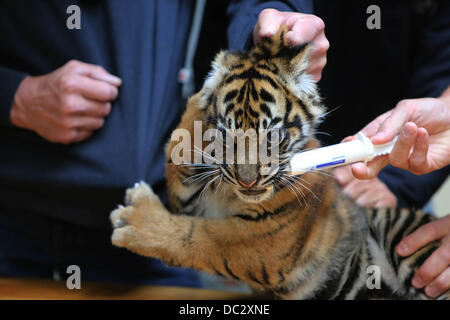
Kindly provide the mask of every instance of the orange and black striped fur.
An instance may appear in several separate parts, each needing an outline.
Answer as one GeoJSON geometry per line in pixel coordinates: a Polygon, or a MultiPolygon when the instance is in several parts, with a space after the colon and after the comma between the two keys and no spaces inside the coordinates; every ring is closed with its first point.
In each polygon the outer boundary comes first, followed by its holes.
{"type": "MultiPolygon", "coordinates": [[[[395,255],[394,247],[404,236],[433,218],[418,211],[391,209],[363,209],[344,196],[330,174],[309,173],[299,176],[291,176],[282,166],[275,172],[265,175],[261,174],[262,165],[246,164],[229,165],[221,163],[197,165],[176,165],[171,162],[172,152],[177,142],[172,140],[167,147],[167,177],[170,211],[168,211],[148,186],[142,182],[126,192],[126,207],[121,206],[110,214],[114,229],[112,243],[145,256],[158,258],[171,265],[192,268],[247,282],[251,287],[285,299],[324,299],[395,298],[427,299],[422,290],[416,290],[410,284],[416,268],[427,258],[439,243],[432,243],[406,259],[395,255]],[[368,267],[372,265],[379,266],[381,273],[381,289],[368,289],[368,267]]],[[[309,45],[289,47],[284,43],[284,28],[277,35],[266,39],[248,53],[221,52],[215,59],[212,70],[201,91],[191,98],[178,128],[187,129],[193,136],[194,120],[202,121],[204,131],[208,128],[226,129],[275,128],[280,131],[280,163],[284,164],[294,154],[320,145],[314,137],[314,131],[324,114],[324,109],[314,83],[305,72],[308,64],[309,45]]],[[[449,291],[440,298],[450,298],[449,291]]]]}

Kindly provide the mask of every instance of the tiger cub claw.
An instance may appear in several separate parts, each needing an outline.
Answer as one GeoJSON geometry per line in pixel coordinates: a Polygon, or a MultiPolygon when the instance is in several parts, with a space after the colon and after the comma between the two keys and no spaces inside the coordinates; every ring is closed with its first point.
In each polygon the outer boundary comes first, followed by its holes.
{"type": "Polygon", "coordinates": [[[138,206],[144,201],[150,197],[154,195],[154,194],[150,186],[143,181],[139,181],[141,182],[136,183],[133,188],[128,188],[126,192],[125,200],[125,204],[128,205],[136,205],[138,206]]]}

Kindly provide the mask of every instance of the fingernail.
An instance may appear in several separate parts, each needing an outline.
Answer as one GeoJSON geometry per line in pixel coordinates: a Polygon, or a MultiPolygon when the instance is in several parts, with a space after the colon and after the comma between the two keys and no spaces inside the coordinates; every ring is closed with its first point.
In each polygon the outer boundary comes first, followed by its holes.
{"type": "Polygon", "coordinates": [[[114,75],[109,75],[110,78],[112,83],[119,85],[122,83],[122,79],[114,75]]]}
{"type": "Polygon", "coordinates": [[[407,127],[404,127],[402,131],[402,135],[406,138],[408,138],[412,136],[414,132],[413,129],[406,126],[407,127]]]}
{"type": "Polygon", "coordinates": [[[426,291],[425,289],[427,295],[431,297],[435,297],[439,294],[438,293],[437,289],[432,286],[428,287],[427,286],[426,291]]]}
{"type": "Polygon", "coordinates": [[[415,287],[419,287],[419,288],[423,286],[423,279],[419,276],[415,276],[412,281],[413,286],[415,287]]]}
{"type": "Polygon", "coordinates": [[[408,254],[409,250],[409,248],[407,244],[403,243],[402,243],[398,246],[398,250],[399,254],[404,255],[408,254]]]}
{"type": "Polygon", "coordinates": [[[266,27],[265,29],[261,29],[260,34],[263,37],[271,37],[275,32],[274,33],[274,28],[272,27],[266,27]]]}
{"type": "Polygon", "coordinates": [[[417,135],[417,139],[422,140],[424,140],[426,138],[427,134],[421,130],[419,131],[418,131],[417,135]]]}
{"type": "Polygon", "coordinates": [[[411,134],[408,132],[408,128],[406,126],[404,129],[403,127],[402,134],[403,136],[407,138],[410,137],[411,134]]]}
{"type": "Polygon", "coordinates": [[[94,76],[96,77],[94,78],[101,81],[104,81],[112,85],[119,86],[121,85],[122,81],[120,78],[111,74],[102,74],[94,76]]]}

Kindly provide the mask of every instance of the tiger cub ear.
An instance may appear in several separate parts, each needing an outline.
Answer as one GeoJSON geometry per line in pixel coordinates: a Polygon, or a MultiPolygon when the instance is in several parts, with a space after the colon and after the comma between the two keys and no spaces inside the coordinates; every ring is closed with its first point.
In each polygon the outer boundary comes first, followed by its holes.
{"type": "Polygon", "coordinates": [[[312,50],[312,45],[308,43],[304,44],[282,48],[274,59],[274,63],[279,66],[280,73],[280,77],[284,79],[298,97],[307,96],[316,93],[316,85],[311,75],[306,73],[309,64],[309,60],[312,50]]]}
{"type": "Polygon", "coordinates": [[[291,46],[287,41],[285,36],[288,31],[287,25],[282,25],[277,33],[271,37],[262,39],[254,53],[258,54],[274,63],[278,68],[279,75],[291,88],[295,92],[297,96],[309,95],[316,91],[316,85],[311,76],[306,73],[309,63],[310,56],[312,52],[312,45],[309,43],[291,46]]]}
{"type": "Polygon", "coordinates": [[[214,92],[222,81],[226,75],[230,73],[231,67],[232,65],[236,64],[239,58],[238,56],[230,52],[226,51],[220,51],[216,56],[212,64],[212,68],[208,74],[206,78],[202,88],[200,92],[200,97],[199,102],[197,106],[201,109],[205,109],[211,102],[212,97],[214,92]]]}

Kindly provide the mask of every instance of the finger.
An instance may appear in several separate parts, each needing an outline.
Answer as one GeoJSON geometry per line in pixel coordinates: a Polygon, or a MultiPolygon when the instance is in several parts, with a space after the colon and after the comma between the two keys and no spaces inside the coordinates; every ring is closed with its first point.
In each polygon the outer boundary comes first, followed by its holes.
{"type": "Polygon", "coordinates": [[[73,143],[79,142],[85,140],[91,136],[93,132],[94,131],[76,129],[72,129],[61,135],[56,139],[53,141],[57,142],[62,143],[66,145],[73,143]]]}
{"type": "Polygon", "coordinates": [[[323,56],[317,59],[312,59],[310,64],[309,64],[306,72],[312,76],[314,81],[318,82],[320,79],[322,71],[327,63],[327,59],[326,55],[323,56]]]}
{"type": "Polygon", "coordinates": [[[326,54],[330,46],[329,42],[325,35],[325,32],[320,32],[316,37],[312,39],[313,48],[313,52],[311,54],[310,59],[314,60],[314,59],[319,57],[326,56],[326,54]]]}
{"type": "Polygon", "coordinates": [[[107,116],[110,113],[111,109],[111,103],[103,103],[90,100],[92,101],[87,101],[80,109],[79,113],[78,114],[83,116],[90,117],[99,118],[103,118],[107,116]]]}
{"type": "Polygon", "coordinates": [[[406,169],[409,167],[408,163],[410,154],[416,140],[417,134],[417,126],[411,122],[406,123],[401,132],[398,139],[395,144],[394,147],[389,156],[389,161],[392,165],[397,167],[406,169]]]}
{"type": "Polygon", "coordinates": [[[349,183],[354,180],[354,178],[349,167],[347,166],[343,166],[345,167],[341,167],[334,169],[333,173],[335,178],[340,185],[343,186],[347,185],[349,183]]]}
{"type": "Polygon", "coordinates": [[[343,143],[355,140],[356,138],[357,140],[356,136],[348,136],[346,137],[340,142],[343,143]]]}
{"type": "Polygon", "coordinates": [[[368,183],[368,180],[364,181],[355,179],[349,183],[343,188],[343,192],[355,201],[357,201],[359,197],[367,191],[368,191],[370,187],[370,183],[368,183]]]}
{"type": "Polygon", "coordinates": [[[286,23],[290,31],[286,33],[285,37],[287,42],[291,45],[296,45],[305,43],[310,42],[324,30],[325,26],[322,20],[316,16],[310,15],[304,15],[300,17],[289,17],[286,23]],[[292,26],[288,25],[290,21],[294,22],[292,26]]]}
{"type": "Polygon", "coordinates": [[[104,118],[86,117],[80,117],[79,124],[75,127],[83,131],[94,131],[100,129],[104,124],[104,118]]]}
{"type": "Polygon", "coordinates": [[[379,173],[389,162],[388,155],[383,155],[385,156],[380,156],[374,159],[367,164],[361,163],[356,163],[352,165],[352,173],[355,178],[362,180],[371,179],[376,177],[379,173]]]}
{"type": "Polygon", "coordinates": [[[317,83],[321,80],[322,74],[322,70],[324,69],[317,69],[313,70],[307,70],[307,72],[311,77],[312,81],[315,81],[313,82],[317,83]]]}
{"type": "Polygon", "coordinates": [[[374,144],[379,144],[386,143],[392,140],[399,133],[401,129],[410,117],[410,113],[414,110],[407,105],[402,104],[397,106],[387,118],[381,124],[379,129],[375,135],[371,139],[374,144]]]}
{"type": "Polygon", "coordinates": [[[356,200],[356,203],[361,206],[364,207],[368,208],[369,207],[375,207],[376,204],[380,199],[377,194],[375,194],[368,189],[367,189],[362,193],[360,194],[356,200]]]}
{"type": "Polygon", "coordinates": [[[414,172],[420,173],[424,171],[427,167],[427,157],[429,146],[429,139],[427,130],[423,128],[419,128],[417,132],[417,138],[414,144],[414,148],[412,153],[411,153],[409,161],[409,165],[410,169],[414,172]]]}
{"type": "Polygon", "coordinates": [[[412,281],[413,286],[417,288],[421,288],[427,285],[440,274],[449,266],[450,247],[450,243],[443,243],[439,248],[434,251],[431,255],[425,262],[417,271],[412,281]]]}
{"type": "Polygon", "coordinates": [[[92,71],[90,71],[86,73],[86,75],[95,80],[96,80],[108,83],[115,86],[120,86],[122,82],[122,80],[118,77],[107,73],[92,71]]]}
{"type": "Polygon", "coordinates": [[[112,101],[118,97],[118,91],[117,87],[105,82],[94,80],[88,77],[79,75],[75,75],[70,77],[67,77],[61,80],[63,83],[63,90],[64,90],[70,93],[78,93],[86,98],[99,101],[107,102],[112,101]]]}
{"type": "Polygon", "coordinates": [[[366,207],[377,208],[393,208],[397,206],[397,198],[386,188],[385,192],[383,190],[376,192],[370,188],[365,193],[361,195],[358,199],[362,206],[366,207]]]}
{"type": "Polygon", "coordinates": [[[104,118],[100,118],[80,116],[73,116],[60,122],[60,126],[65,129],[74,130],[89,131],[93,131],[99,129],[103,126],[104,122],[104,118]]]}
{"type": "Polygon", "coordinates": [[[314,81],[317,82],[321,79],[322,72],[326,65],[327,61],[327,52],[329,48],[329,43],[326,37],[324,32],[322,32],[312,40],[313,48],[312,52],[310,56],[307,71],[308,74],[312,75],[314,81]]]}
{"type": "Polygon", "coordinates": [[[375,202],[374,207],[379,208],[392,208],[397,207],[397,198],[390,190],[381,180],[377,179],[374,181],[377,181],[378,185],[378,190],[373,190],[371,187],[371,191],[374,195],[374,200],[375,202]]]}
{"type": "Polygon", "coordinates": [[[376,202],[373,207],[378,208],[393,208],[397,207],[397,202],[398,204],[397,198],[392,194],[389,196],[383,197],[381,198],[377,201],[376,202]]]}
{"type": "Polygon", "coordinates": [[[356,163],[351,166],[353,176],[358,179],[363,180],[371,179],[375,178],[384,167],[389,163],[387,154],[384,156],[380,156],[371,161],[367,164],[361,163],[363,162],[356,163]]]}
{"type": "Polygon", "coordinates": [[[435,298],[446,292],[446,291],[450,289],[450,267],[447,267],[444,272],[443,272],[437,277],[425,288],[425,292],[429,297],[434,298],[435,298]]]}
{"type": "Polygon", "coordinates": [[[364,127],[361,131],[362,132],[368,137],[370,138],[376,134],[380,128],[381,124],[391,115],[392,111],[389,111],[379,116],[374,120],[364,127]]]}
{"type": "Polygon", "coordinates": [[[286,15],[285,14],[274,9],[265,9],[259,14],[257,23],[254,29],[253,36],[254,34],[254,41],[257,42],[264,37],[270,37],[277,33],[280,27],[286,19],[286,15]]]}
{"type": "Polygon", "coordinates": [[[442,238],[446,233],[450,227],[450,216],[437,220],[433,221],[422,226],[412,233],[403,239],[396,247],[396,252],[401,256],[406,256],[410,255],[427,244],[435,240],[442,238]]]}
{"type": "Polygon", "coordinates": [[[95,80],[105,82],[115,86],[120,86],[122,82],[120,78],[107,72],[103,67],[96,65],[90,64],[75,60],[73,60],[67,63],[67,67],[77,74],[87,76],[95,80]]]}
{"type": "Polygon", "coordinates": [[[70,109],[69,115],[74,115],[90,117],[101,117],[101,118],[105,117],[110,113],[111,109],[111,103],[107,102],[101,102],[87,99],[81,96],[74,98],[71,102],[73,106],[70,109]]]}
{"type": "Polygon", "coordinates": [[[361,162],[357,162],[359,163],[352,164],[351,169],[352,167],[352,173],[355,178],[362,180],[368,179],[370,178],[368,175],[368,170],[367,166],[363,163],[361,162]]]}
{"type": "Polygon", "coordinates": [[[75,136],[73,140],[74,143],[83,141],[90,137],[93,133],[93,131],[85,130],[77,130],[75,136]]]}

